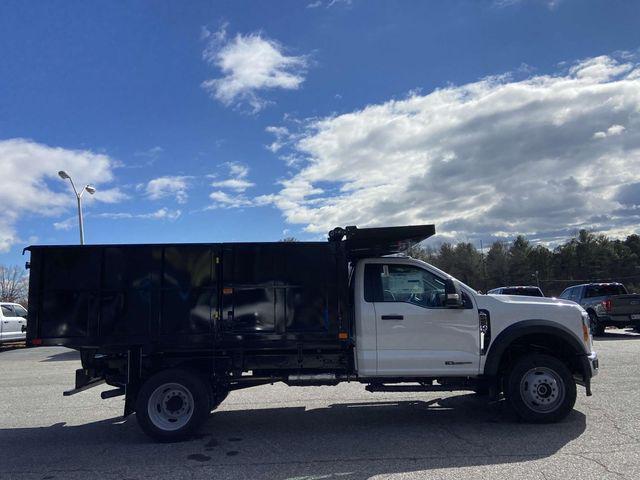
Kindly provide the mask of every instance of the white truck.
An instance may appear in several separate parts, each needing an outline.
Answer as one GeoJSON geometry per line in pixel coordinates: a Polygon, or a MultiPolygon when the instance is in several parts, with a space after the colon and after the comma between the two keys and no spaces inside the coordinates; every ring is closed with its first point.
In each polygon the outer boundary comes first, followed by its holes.
{"type": "Polygon", "coordinates": [[[363,383],[371,392],[442,391],[469,390],[507,399],[520,417],[530,422],[553,422],[564,418],[574,406],[577,383],[585,386],[587,395],[591,395],[591,378],[599,371],[586,311],[575,303],[553,298],[482,294],[431,265],[397,253],[435,233],[433,225],[359,229],[355,227],[333,229],[327,242],[298,242],[222,244],[66,246],[31,246],[28,341],[30,345],[64,345],[81,351],[82,368],[77,370],[74,394],[105,381],[116,388],[102,393],[103,398],[125,394],[125,415],[135,412],[142,430],[159,441],[175,441],[191,435],[231,390],[278,382],[293,386],[332,385],[347,381],[363,383]]]}
{"type": "Polygon", "coordinates": [[[19,304],[8,302],[0,302],[0,343],[24,341],[26,337],[27,310],[19,304]]]}

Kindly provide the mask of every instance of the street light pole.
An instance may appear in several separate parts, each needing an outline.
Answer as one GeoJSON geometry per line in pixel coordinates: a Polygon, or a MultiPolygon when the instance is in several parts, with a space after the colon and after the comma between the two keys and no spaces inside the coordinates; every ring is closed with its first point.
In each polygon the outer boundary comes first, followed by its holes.
{"type": "Polygon", "coordinates": [[[67,172],[63,171],[59,171],[58,175],[64,180],[68,179],[70,182],[77,200],[78,217],[79,221],[80,240],[80,244],[84,246],[84,230],[82,208],[81,203],[82,194],[86,191],[93,196],[96,190],[93,186],[89,185],[85,185],[83,189],[79,193],[77,190],[73,181],[71,177],[67,172]]]}

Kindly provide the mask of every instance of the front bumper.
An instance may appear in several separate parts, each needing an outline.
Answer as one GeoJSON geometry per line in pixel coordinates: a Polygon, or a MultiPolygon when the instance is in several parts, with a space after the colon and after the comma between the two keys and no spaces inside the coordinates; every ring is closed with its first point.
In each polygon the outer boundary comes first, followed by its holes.
{"type": "Polygon", "coordinates": [[[598,323],[605,326],[621,327],[634,326],[640,326],[640,320],[631,318],[631,314],[625,314],[623,315],[604,315],[598,316],[598,323]]]}
{"type": "Polygon", "coordinates": [[[597,352],[592,352],[587,356],[587,360],[588,360],[591,372],[591,377],[593,377],[597,375],[599,370],[599,362],[597,352]]]}
{"type": "Polygon", "coordinates": [[[580,355],[580,357],[582,368],[582,375],[576,373],[574,376],[576,383],[585,387],[587,396],[592,396],[591,385],[591,379],[598,374],[599,368],[599,360],[596,352],[590,352],[592,353],[580,355]]]}

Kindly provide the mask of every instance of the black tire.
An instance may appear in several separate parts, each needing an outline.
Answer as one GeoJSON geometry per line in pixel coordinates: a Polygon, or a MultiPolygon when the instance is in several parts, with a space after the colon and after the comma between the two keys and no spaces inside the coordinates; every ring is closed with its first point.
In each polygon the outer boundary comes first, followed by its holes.
{"type": "Polygon", "coordinates": [[[476,395],[481,396],[488,396],[490,392],[489,386],[485,385],[477,385],[473,390],[476,395]]]}
{"type": "Polygon", "coordinates": [[[591,332],[593,336],[603,336],[605,332],[605,326],[601,325],[598,320],[597,316],[594,311],[589,311],[590,326],[591,332]]]}
{"type": "Polygon", "coordinates": [[[227,397],[230,391],[223,389],[218,389],[211,392],[211,400],[210,411],[214,411],[227,397]]]}
{"type": "Polygon", "coordinates": [[[155,440],[162,442],[177,442],[191,437],[204,422],[210,413],[211,398],[206,380],[195,374],[184,370],[176,369],[171,369],[157,373],[144,382],[138,394],[136,401],[136,416],[141,429],[149,436],[155,440]],[[175,419],[170,418],[175,413],[175,419]]]}
{"type": "Polygon", "coordinates": [[[515,413],[523,420],[530,423],[550,423],[557,422],[566,417],[573,408],[576,398],[576,383],[570,370],[562,361],[550,355],[538,354],[527,354],[516,361],[508,373],[506,395],[515,413]]]}

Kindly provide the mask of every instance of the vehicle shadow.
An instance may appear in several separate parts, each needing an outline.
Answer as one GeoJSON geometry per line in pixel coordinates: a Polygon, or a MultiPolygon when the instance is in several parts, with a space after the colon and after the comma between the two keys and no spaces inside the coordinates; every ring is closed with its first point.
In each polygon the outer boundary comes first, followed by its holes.
{"type": "Polygon", "coordinates": [[[40,362],[52,362],[63,361],[80,360],[80,355],[78,351],[72,350],[66,350],[59,353],[53,354],[44,359],[40,360],[40,362]]]}
{"type": "Polygon", "coordinates": [[[236,410],[243,405],[230,403],[227,408],[213,413],[199,434],[191,440],[175,444],[156,444],[139,432],[134,415],[127,419],[115,418],[77,426],[58,424],[42,428],[16,428],[0,429],[0,447],[7,462],[0,466],[0,472],[21,472],[35,457],[47,468],[37,473],[52,475],[70,470],[99,472],[136,478],[136,473],[168,478],[185,472],[193,478],[210,476],[255,479],[322,478],[367,479],[376,475],[446,468],[503,464],[547,458],[585,432],[586,420],[582,413],[574,411],[561,424],[535,425],[520,423],[506,410],[504,403],[490,404],[474,395],[465,394],[426,401],[391,401],[356,403],[342,403],[320,408],[294,407],[236,410]]]}

